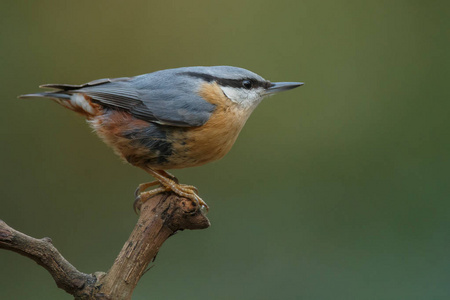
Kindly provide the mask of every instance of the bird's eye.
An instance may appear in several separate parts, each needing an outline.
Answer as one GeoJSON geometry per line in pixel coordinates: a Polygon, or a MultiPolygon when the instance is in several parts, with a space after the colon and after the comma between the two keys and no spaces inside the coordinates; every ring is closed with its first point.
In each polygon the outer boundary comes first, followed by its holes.
{"type": "Polygon", "coordinates": [[[246,89],[248,89],[252,88],[252,82],[249,80],[245,80],[242,82],[242,86],[246,89]]]}

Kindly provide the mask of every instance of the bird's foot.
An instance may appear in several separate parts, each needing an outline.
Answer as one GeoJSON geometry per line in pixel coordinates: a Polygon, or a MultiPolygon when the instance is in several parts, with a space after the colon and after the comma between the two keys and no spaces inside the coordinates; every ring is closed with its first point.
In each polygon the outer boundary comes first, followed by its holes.
{"type": "Polygon", "coordinates": [[[191,185],[179,184],[177,179],[173,175],[169,177],[157,176],[158,180],[146,183],[140,184],[135,192],[135,201],[133,206],[136,213],[138,211],[141,204],[151,197],[163,192],[171,191],[180,196],[187,198],[191,200],[195,203],[203,207],[208,211],[209,209],[208,205],[198,196],[198,189],[191,185]],[[159,184],[160,186],[149,191],[144,190],[159,184]]]}

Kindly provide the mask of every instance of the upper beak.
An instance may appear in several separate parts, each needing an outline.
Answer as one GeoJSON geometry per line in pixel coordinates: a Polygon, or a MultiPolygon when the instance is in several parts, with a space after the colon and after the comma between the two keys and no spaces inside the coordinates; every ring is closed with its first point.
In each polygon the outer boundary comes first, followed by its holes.
{"type": "Polygon", "coordinates": [[[304,83],[300,82],[274,82],[276,83],[272,83],[266,91],[267,95],[269,95],[280,92],[289,90],[304,85],[304,83]]]}

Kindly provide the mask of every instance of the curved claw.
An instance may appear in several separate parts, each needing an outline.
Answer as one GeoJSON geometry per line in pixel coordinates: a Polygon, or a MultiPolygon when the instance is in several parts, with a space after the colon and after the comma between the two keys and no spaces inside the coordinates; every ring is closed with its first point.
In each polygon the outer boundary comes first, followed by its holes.
{"type": "Polygon", "coordinates": [[[138,215],[140,210],[140,205],[139,205],[141,201],[140,196],[137,196],[134,201],[133,204],[133,208],[134,212],[138,215]]]}
{"type": "Polygon", "coordinates": [[[135,201],[139,199],[140,197],[139,198],[140,194],[140,187],[138,186],[135,190],[134,194],[135,198],[135,201]]]}

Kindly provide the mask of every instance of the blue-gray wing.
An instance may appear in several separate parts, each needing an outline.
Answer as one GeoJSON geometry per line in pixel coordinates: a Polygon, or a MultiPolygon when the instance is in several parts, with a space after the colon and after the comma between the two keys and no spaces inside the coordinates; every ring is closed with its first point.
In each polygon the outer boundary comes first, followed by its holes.
{"type": "Polygon", "coordinates": [[[172,126],[189,127],[202,126],[208,119],[216,106],[206,101],[198,95],[196,83],[184,76],[163,76],[166,74],[159,74],[151,73],[149,74],[128,78],[106,79],[97,80],[83,85],[56,85],[51,84],[41,86],[44,87],[62,89],[66,93],[84,93],[92,99],[92,101],[111,108],[125,110],[137,118],[147,121],[172,126]]]}

